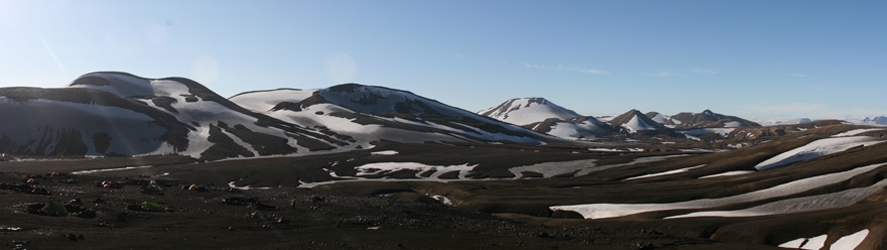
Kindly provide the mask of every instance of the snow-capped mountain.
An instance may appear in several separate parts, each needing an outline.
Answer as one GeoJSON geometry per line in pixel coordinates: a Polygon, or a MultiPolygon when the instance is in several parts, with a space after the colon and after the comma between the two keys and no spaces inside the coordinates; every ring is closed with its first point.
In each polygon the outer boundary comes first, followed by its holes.
{"type": "Polygon", "coordinates": [[[632,109],[632,110],[616,117],[609,121],[612,126],[621,127],[627,129],[629,133],[635,133],[644,130],[668,129],[663,125],[654,121],[639,111],[632,109]]]}
{"type": "Polygon", "coordinates": [[[380,87],[354,84],[345,84],[324,89],[312,90],[283,89],[251,92],[235,95],[230,100],[244,107],[295,124],[348,135],[361,144],[382,139],[404,142],[449,141],[493,141],[506,140],[523,143],[536,144],[556,138],[440,103],[436,101],[416,95],[411,92],[380,87]]]}
{"type": "Polygon", "coordinates": [[[299,126],[247,110],[219,96],[200,84],[185,78],[150,79],[119,72],[97,72],[81,76],[65,88],[53,89],[25,88],[0,88],[0,116],[17,122],[4,122],[0,131],[0,152],[24,154],[69,155],[115,155],[180,154],[202,159],[214,159],[302,153],[324,149],[348,148],[347,137],[299,126]]]}
{"type": "Polygon", "coordinates": [[[524,125],[541,122],[551,118],[556,118],[562,120],[567,120],[581,115],[573,111],[557,105],[543,98],[535,97],[533,98],[521,98],[511,99],[487,110],[480,111],[476,114],[493,118],[502,121],[520,125],[524,125]]]}
{"type": "Polygon", "coordinates": [[[598,137],[610,136],[614,134],[612,127],[608,124],[589,116],[578,116],[566,120],[562,120],[555,118],[551,118],[541,122],[524,125],[523,127],[528,128],[541,133],[544,133],[562,138],[574,140],[592,139],[598,137]]]}
{"type": "Polygon", "coordinates": [[[887,125],[887,116],[880,116],[879,117],[875,117],[871,118],[867,117],[861,122],[866,123],[880,125],[887,125]]]}
{"type": "Polygon", "coordinates": [[[715,113],[709,110],[706,110],[701,113],[694,113],[684,112],[669,117],[663,125],[675,126],[672,128],[681,129],[704,128],[736,127],[756,127],[761,126],[760,124],[747,120],[738,117],[725,115],[715,113]]]}

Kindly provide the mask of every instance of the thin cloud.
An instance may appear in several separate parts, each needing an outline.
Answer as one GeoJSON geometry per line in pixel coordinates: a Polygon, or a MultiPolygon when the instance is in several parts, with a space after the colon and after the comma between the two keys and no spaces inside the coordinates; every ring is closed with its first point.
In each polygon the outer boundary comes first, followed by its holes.
{"type": "Polygon", "coordinates": [[[529,68],[546,68],[546,66],[542,65],[534,64],[530,64],[526,62],[524,62],[524,66],[528,67],[529,68]]]}
{"type": "Polygon", "coordinates": [[[584,69],[580,68],[576,70],[583,73],[598,74],[605,74],[609,72],[605,71],[604,71],[592,69],[584,69]]]}
{"type": "Polygon", "coordinates": [[[804,74],[800,74],[794,73],[795,74],[790,74],[790,76],[801,77],[806,77],[808,76],[804,74]]]}
{"type": "Polygon", "coordinates": [[[708,69],[696,68],[692,71],[695,73],[706,74],[715,74],[715,71],[711,70],[713,69],[708,69]]]}
{"type": "Polygon", "coordinates": [[[670,73],[666,71],[661,71],[660,73],[652,75],[652,76],[663,77],[672,76],[676,76],[676,74],[670,73]]]}

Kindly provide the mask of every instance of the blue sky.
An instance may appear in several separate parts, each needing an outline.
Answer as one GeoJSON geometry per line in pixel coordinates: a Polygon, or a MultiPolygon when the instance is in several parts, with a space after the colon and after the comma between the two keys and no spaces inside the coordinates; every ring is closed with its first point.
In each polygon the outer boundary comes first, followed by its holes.
{"type": "Polygon", "coordinates": [[[634,109],[672,114],[710,109],[718,113],[759,118],[840,118],[848,116],[887,115],[887,14],[887,1],[256,1],[32,1],[0,0],[0,86],[62,87],[83,74],[96,71],[123,71],[150,78],[181,76],[195,79],[226,97],[245,91],[281,88],[322,88],[348,82],[402,89],[471,111],[479,111],[517,97],[541,97],[585,115],[615,115],[634,109]]]}

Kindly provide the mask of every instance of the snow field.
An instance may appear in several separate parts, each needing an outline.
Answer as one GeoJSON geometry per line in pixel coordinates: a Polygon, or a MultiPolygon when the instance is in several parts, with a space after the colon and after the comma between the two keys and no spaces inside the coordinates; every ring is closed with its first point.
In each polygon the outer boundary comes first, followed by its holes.
{"type": "Polygon", "coordinates": [[[659,211],[683,209],[698,209],[771,198],[785,196],[832,184],[846,180],[884,165],[887,163],[881,163],[860,167],[845,171],[821,175],[798,180],[782,184],[772,187],[743,194],[719,198],[693,200],[689,201],[669,203],[627,204],[596,203],[586,204],[551,206],[550,209],[555,210],[575,211],[587,219],[595,219],[610,218],[655,211],[659,211]]]}
{"type": "Polygon", "coordinates": [[[839,137],[854,136],[863,133],[874,131],[877,131],[886,130],[882,128],[875,128],[873,129],[858,129],[845,132],[833,135],[832,137],[839,137]]]}
{"type": "Polygon", "coordinates": [[[782,153],[760,163],[754,167],[758,170],[765,170],[783,166],[793,163],[810,159],[816,157],[826,155],[843,151],[847,149],[859,146],[868,146],[884,142],[878,138],[863,136],[852,136],[846,137],[827,138],[814,141],[808,144],[782,153]]]}

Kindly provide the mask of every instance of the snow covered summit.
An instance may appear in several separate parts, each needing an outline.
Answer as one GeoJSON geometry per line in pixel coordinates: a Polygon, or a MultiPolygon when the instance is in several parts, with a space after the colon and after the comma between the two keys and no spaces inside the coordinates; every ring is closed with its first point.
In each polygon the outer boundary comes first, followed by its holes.
{"type": "Polygon", "coordinates": [[[581,115],[573,111],[557,105],[543,98],[535,97],[531,98],[519,98],[511,99],[489,109],[477,112],[477,114],[493,118],[502,121],[520,125],[525,125],[545,121],[546,119],[555,118],[562,120],[567,120],[581,115]]]}
{"type": "Polygon", "coordinates": [[[650,130],[665,129],[667,128],[663,125],[654,121],[639,111],[634,109],[616,117],[612,119],[609,123],[613,126],[617,126],[622,127],[626,129],[631,133],[635,133],[642,130],[650,130]]]}

